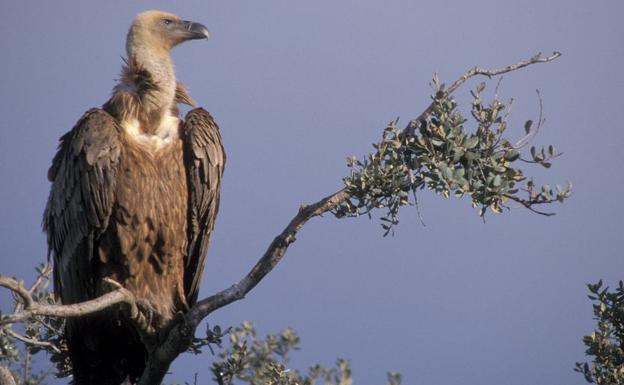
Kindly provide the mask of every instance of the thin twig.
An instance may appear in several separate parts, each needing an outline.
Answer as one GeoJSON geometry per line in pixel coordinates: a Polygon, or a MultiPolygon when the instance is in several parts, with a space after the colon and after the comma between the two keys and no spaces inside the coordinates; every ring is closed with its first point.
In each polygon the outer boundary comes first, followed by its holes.
{"type": "MultiPolygon", "coordinates": [[[[537,94],[539,103],[539,113],[537,126],[534,130],[529,127],[528,131],[525,136],[518,140],[514,146],[515,149],[519,149],[523,147],[530,142],[530,140],[536,136],[545,120],[543,117],[543,103],[540,92],[536,89],[537,94]]],[[[524,161],[523,159],[520,160],[524,161]]],[[[536,162],[531,162],[534,163],[536,162]]]]}
{"type": "Polygon", "coordinates": [[[420,211],[420,208],[417,196],[416,188],[412,190],[413,193],[414,201],[415,209],[416,207],[417,216],[420,222],[423,227],[426,227],[426,223],[424,221],[420,211]]]}
{"type": "Polygon", "coordinates": [[[48,323],[43,320],[45,319],[40,318],[36,318],[35,321],[39,324],[45,328],[50,331],[50,333],[59,335],[63,332],[61,330],[52,326],[48,323]]]}
{"type": "Polygon", "coordinates": [[[540,211],[532,207],[535,205],[540,204],[546,204],[553,203],[557,200],[539,201],[541,202],[533,201],[529,202],[509,194],[505,194],[504,196],[509,199],[514,201],[520,204],[531,211],[537,214],[545,216],[554,216],[555,214],[556,213],[546,212],[540,211]]]}
{"type": "Polygon", "coordinates": [[[46,263],[42,269],[38,277],[29,290],[29,293],[32,295],[39,287],[42,284],[47,280],[49,275],[52,271],[52,264],[50,263],[46,263]]]}
{"type": "Polygon", "coordinates": [[[554,51],[550,56],[544,57],[539,53],[530,58],[508,66],[498,69],[483,69],[479,67],[475,67],[469,70],[454,82],[448,89],[439,91],[434,100],[417,118],[411,120],[405,129],[404,132],[410,133],[417,128],[420,123],[429,115],[435,106],[435,101],[450,95],[469,79],[475,76],[486,76],[489,78],[506,73],[512,72],[533,64],[550,62],[560,57],[562,53],[554,51]]]}
{"type": "Polygon", "coordinates": [[[561,56],[561,53],[555,51],[550,56],[544,57],[539,53],[528,59],[524,60],[512,65],[509,65],[503,68],[495,69],[483,69],[477,66],[468,71],[458,79],[446,90],[446,94],[448,95],[452,93],[470,78],[479,75],[491,77],[518,70],[533,64],[550,62],[561,56]]]}
{"type": "Polygon", "coordinates": [[[538,98],[539,104],[539,111],[538,122],[537,126],[533,135],[536,136],[539,132],[541,128],[543,123],[545,122],[545,118],[543,116],[543,102],[539,89],[536,89],[536,93],[538,98]]]}
{"type": "MultiPolygon", "coordinates": [[[[32,296],[32,295],[38,288],[41,284],[47,280],[49,275],[52,271],[52,266],[50,263],[46,263],[42,269],[40,273],[30,289],[28,289],[28,293],[32,296]]],[[[25,305],[24,301],[15,301],[15,305],[13,311],[15,314],[23,309],[25,305]]]]}
{"type": "Polygon", "coordinates": [[[25,358],[24,356],[22,367],[23,371],[22,384],[28,384],[30,375],[30,366],[32,358],[32,355],[31,355],[29,350],[27,349],[25,353],[25,358]]]}
{"type": "Polygon", "coordinates": [[[19,334],[11,329],[6,328],[6,331],[9,336],[25,343],[28,345],[37,346],[53,350],[57,353],[61,353],[61,351],[52,343],[31,338],[19,334]]]}

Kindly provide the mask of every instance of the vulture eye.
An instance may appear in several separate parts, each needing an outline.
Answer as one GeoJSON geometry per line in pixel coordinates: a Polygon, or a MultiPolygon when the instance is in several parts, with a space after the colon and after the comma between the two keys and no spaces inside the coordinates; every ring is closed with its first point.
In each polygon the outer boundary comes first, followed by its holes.
{"type": "Polygon", "coordinates": [[[171,19],[162,19],[162,22],[163,24],[168,26],[169,25],[173,22],[171,19]]]}

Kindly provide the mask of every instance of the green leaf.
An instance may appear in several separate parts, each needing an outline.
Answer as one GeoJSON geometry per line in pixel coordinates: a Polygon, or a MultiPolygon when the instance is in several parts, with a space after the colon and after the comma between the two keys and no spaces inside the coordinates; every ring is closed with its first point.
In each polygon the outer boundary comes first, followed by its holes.
{"type": "Polygon", "coordinates": [[[548,148],[548,152],[551,157],[555,155],[555,148],[551,145],[549,145],[548,148]]]}
{"type": "Polygon", "coordinates": [[[511,149],[506,152],[504,156],[505,158],[505,160],[512,162],[516,160],[520,157],[520,155],[518,151],[514,149],[511,149]]]}
{"type": "Polygon", "coordinates": [[[449,181],[452,180],[453,176],[453,172],[451,168],[446,166],[445,165],[442,169],[442,172],[445,179],[449,181]]]}
{"type": "Polygon", "coordinates": [[[472,137],[467,138],[464,143],[464,147],[467,149],[472,149],[476,147],[479,143],[479,137],[475,136],[470,136],[472,137]]]}

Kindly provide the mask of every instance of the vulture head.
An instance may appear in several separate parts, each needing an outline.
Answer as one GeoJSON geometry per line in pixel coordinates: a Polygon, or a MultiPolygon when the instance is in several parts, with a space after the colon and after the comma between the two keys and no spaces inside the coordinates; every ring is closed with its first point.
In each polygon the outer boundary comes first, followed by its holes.
{"type": "Polygon", "coordinates": [[[199,23],[183,20],[179,17],[171,13],[155,10],[151,10],[143,12],[136,16],[129,30],[127,40],[127,51],[130,56],[134,53],[139,50],[162,51],[161,53],[167,53],[174,47],[179,44],[188,40],[201,39],[205,39],[209,38],[209,33],[207,28],[203,25],[199,23]]]}
{"type": "Polygon", "coordinates": [[[112,97],[104,107],[121,122],[128,132],[142,134],[157,135],[163,138],[178,130],[178,102],[194,106],[194,102],[182,84],[177,82],[170,52],[172,48],[188,40],[207,39],[210,33],[203,24],[184,20],[171,13],[154,10],[139,13],[132,23],[128,32],[126,45],[127,55],[118,84],[114,88],[112,97]]]}

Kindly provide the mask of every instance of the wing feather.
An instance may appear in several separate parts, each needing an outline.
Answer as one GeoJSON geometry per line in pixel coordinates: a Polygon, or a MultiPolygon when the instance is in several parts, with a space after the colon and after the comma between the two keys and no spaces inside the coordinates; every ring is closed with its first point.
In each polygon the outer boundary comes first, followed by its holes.
{"type": "Polygon", "coordinates": [[[54,259],[54,268],[55,294],[65,303],[73,303],[88,299],[93,290],[92,258],[94,239],[107,227],[114,200],[114,190],[120,151],[120,130],[113,117],[102,109],[91,109],[85,113],[72,130],[61,137],[59,147],[48,173],[52,185],[44,215],[43,225],[47,235],[49,251],[54,259]]]}
{"type": "Polygon", "coordinates": [[[184,126],[184,136],[185,158],[189,190],[189,221],[188,225],[189,237],[189,245],[184,276],[185,291],[189,305],[193,305],[197,298],[210,236],[213,230],[216,216],[219,208],[221,181],[226,159],[219,128],[209,113],[200,107],[190,111],[186,116],[184,126]]]}

